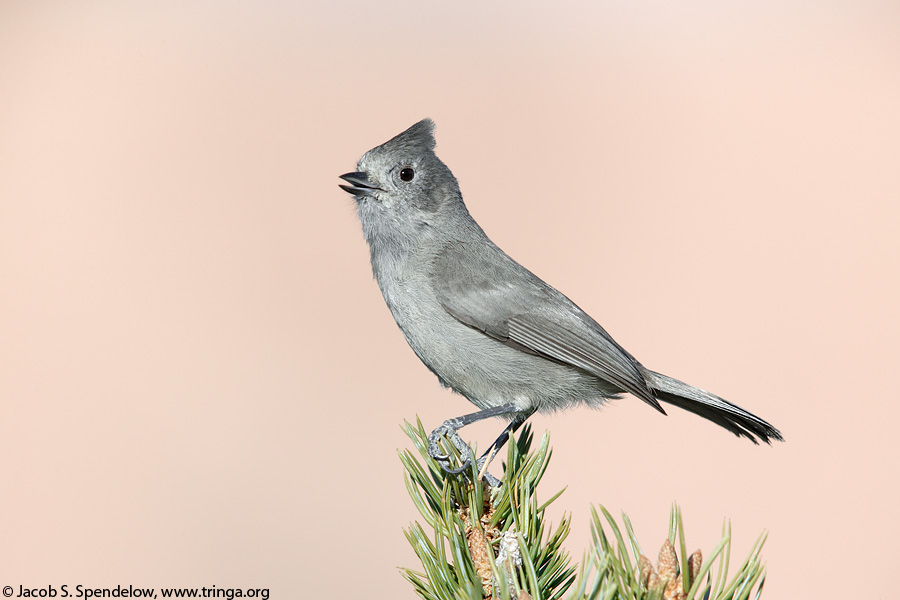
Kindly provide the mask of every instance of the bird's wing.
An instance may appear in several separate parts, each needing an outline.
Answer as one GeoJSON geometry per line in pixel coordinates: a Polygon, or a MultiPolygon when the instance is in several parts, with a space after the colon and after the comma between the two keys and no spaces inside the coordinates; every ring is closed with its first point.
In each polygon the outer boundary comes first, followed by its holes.
{"type": "Polygon", "coordinates": [[[463,243],[450,244],[438,255],[433,266],[432,282],[439,301],[447,312],[461,322],[505,344],[576,367],[611,383],[643,400],[658,410],[664,412],[650,390],[635,359],[617,344],[604,329],[567,298],[510,258],[492,243],[488,242],[474,250],[463,243]]]}

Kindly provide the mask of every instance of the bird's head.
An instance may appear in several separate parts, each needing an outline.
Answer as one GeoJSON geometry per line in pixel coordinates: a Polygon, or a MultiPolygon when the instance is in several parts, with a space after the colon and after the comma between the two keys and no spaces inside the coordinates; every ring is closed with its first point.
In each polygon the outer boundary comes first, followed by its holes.
{"type": "Polygon", "coordinates": [[[357,171],[340,176],[350,185],[340,184],[341,188],[355,197],[364,228],[371,224],[366,220],[377,220],[384,226],[404,227],[409,225],[420,227],[424,224],[433,223],[446,208],[455,204],[461,204],[461,197],[457,181],[451,172],[435,154],[434,123],[429,119],[424,119],[390,140],[366,152],[357,164],[357,171]]]}

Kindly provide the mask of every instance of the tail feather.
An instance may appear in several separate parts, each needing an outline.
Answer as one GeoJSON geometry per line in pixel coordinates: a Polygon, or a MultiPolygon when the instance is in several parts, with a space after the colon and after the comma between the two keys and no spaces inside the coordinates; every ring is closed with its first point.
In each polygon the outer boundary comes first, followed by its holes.
{"type": "Polygon", "coordinates": [[[772,440],[784,441],[781,433],[769,423],[741,408],[715,395],[667,376],[645,369],[643,374],[649,386],[659,400],[696,414],[730,431],[740,437],[745,437],[757,444],[759,439],[771,445],[772,440]]]}

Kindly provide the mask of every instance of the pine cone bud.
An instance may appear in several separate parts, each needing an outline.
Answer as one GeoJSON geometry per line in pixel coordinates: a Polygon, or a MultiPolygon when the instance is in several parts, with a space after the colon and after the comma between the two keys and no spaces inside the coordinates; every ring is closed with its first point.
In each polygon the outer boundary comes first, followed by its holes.
{"type": "Polygon", "coordinates": [[[692,586],[699,574],[702,564],[702,554],[699,549],[691,554],[688,560],[689,582],[689,586],[692,586]]]}
{"type": "Polygon", "coordinates": [[[491,592],[493,580],[493,575],[491,564],[493,561],[493,553],[490,549],[489,541],[482,529],[472,524],[469,511],[461,511],[461,516],[465,525],[465,534],[470,554],[472,558],[476,571],[482,582],[483,590],[487,595],[491,592]]]}
{"type": "Polygon", "coordinates": [[[653,567],[649,559],[642,554],[639,558],[638,564],[640,575],[640,580],[649,591],[650,588],[650,578],[654,573],[653,567]]]}
{"type": "Polygon", "coordinates": [[[683,582],[682,575],[680,574],[669,580],[663,594],[663,600],[685,600],[686,595],[683,589],[683,582]]]}
{"type": "Polygon", "coordinates": [[[674,548],[667,538],[660,551],[658,562],[658,570],[660,579],[665,580],[673,580],[678,572],[678,568],[677,557],[674,548]]]}

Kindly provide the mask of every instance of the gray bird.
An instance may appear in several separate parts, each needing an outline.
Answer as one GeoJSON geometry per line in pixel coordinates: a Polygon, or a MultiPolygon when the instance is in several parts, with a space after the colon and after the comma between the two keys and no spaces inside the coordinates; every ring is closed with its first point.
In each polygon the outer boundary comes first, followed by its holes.
{"type": "Polygon", "coordinates": [[[510,423],[478,462],[480,467],[530,415],[585,404],[595,408],[627,391],[665,415],[660,401],[688,410],[756,443],[783,439],[779,431],[762,419],[710,393],[648,369],[619,345],[598,323],[564,295],[515,261],[489,239],[465,207],[456,178],[434,152],[433,122],[427,118],[387,142],[365,153],[354,172],[340,176],[351,185],[339,185],[355,197],[363,234],[369,246],[373,272],[387,304],[411,348],[440,381],[482,410],[446,421],[430,435],[430,454],[447,469],[448,457],[441,453],[437,441],[445,435],[461,452],[466,469],[472,454],[457,432],[461,427],[488,417],[505,417],[510,423]]]}

